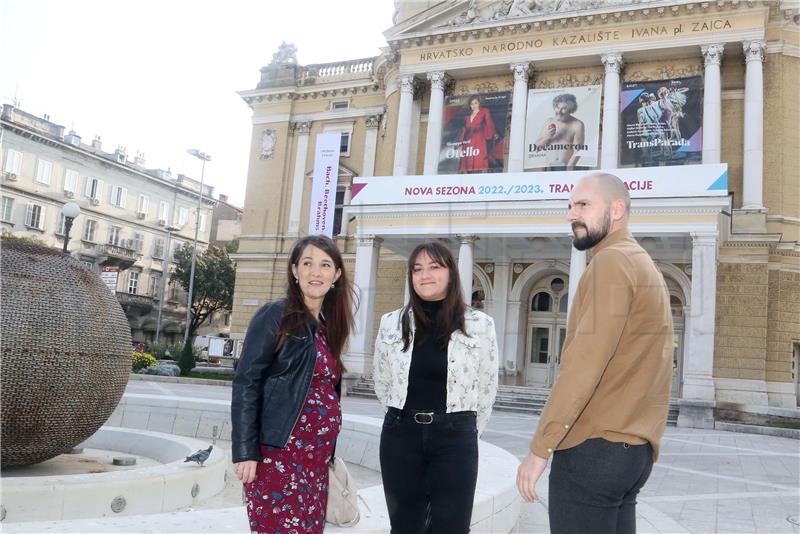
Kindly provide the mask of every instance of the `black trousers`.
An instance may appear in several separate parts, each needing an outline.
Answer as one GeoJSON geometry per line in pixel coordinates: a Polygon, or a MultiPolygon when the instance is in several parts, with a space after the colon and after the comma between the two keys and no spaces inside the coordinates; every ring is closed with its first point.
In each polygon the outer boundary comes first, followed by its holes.
{"type": "Polygon", "coordinates": [[[632,534],[636,532],[635,506],[637,494],[647,481],[653,467],[653,451],[650,444],[636,445],[612,442],[599,438],[588,440],[572,448],[554,452],[549,480],[549,511],[551,534],[579,533],[584,534],[632,534]]]}
{"type": "Polygon", "coordinates": [[[414,412],[390,408],[385,417],[380,442],[380,462],[385,495],[393,534],[457,534],[469,532],[478,468],[478,445],[475,412],[460,412],[448,414],[437,414],[433,417],[418,415],[415,420],[431,423],[426,425],[415,421],[414,412]]]}

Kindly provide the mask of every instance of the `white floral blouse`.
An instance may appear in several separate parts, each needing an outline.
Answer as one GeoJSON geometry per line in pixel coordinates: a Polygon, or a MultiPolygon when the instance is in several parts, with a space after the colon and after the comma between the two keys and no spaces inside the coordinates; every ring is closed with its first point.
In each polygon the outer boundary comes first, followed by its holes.
{"type": "MultiPolygon", "coordinates": [[[[493,319],[480,311],[468,308],[465,314],[466,337],[460,330],[453,333],[448,344],[447,395],[446,412],[473,411],[477,412],[477,426],[479,435],[487,424],[497,392],[499,364],[497,340],[493,319]]],[[[391,407],[402,409],[406,401],[414,332],[414,322],[412,317],[411,340],[408,351],[402,352],[403,345],[400,320],[402,308],[387,314],[382,317],[375,345],[373,377],[377,396],[384,408],[391,407]]]]}

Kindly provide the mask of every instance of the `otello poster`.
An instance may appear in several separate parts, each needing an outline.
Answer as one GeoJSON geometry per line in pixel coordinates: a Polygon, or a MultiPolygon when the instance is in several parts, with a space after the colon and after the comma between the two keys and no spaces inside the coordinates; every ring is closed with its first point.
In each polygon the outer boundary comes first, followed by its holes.
{"type": "Polygon", "coordinates": [[[642,82],[627,82],[623,84],[621,96],[621,134],[620,153],[622,165],[647,166],[694,164],[702,162],[702,114],[703,84],[701,76],[642,82]]]}
{"type": "Polygon", "coordinates": [[[452,96],[448,97],[445,102],[441,146],[438,170],[440,174],[503,172],[507,138],[507,128],[511,98],[511,92],[497,92],[452,96]]]}

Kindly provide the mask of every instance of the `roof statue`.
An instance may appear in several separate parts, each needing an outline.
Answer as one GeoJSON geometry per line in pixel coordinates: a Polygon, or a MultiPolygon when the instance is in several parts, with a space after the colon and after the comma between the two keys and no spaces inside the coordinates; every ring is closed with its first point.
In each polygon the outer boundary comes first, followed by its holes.
{"type": "Polygon", "coordinates": [[[279,47],[277,52],[273,54],[272,60],[270,64],[297,64],[297,59],[296,55],[297,49],[294,44],[283,41],[279,47]]]}

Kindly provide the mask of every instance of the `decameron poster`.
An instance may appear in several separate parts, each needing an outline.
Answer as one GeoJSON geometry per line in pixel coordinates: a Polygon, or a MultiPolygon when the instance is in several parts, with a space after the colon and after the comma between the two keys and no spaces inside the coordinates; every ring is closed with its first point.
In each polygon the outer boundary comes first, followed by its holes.
{"type": "Polygon", "coordinates": [[[700,76],[653,81],[624,83],[621,94],[621,134],[620,153],[621,165],[648,166],[695,164],[702,162],[702,110],[703,82],[700,76]]]}
{"type": "Polygon", "coordinates": [[[601,99],[602,86],[598,85],[577,87],[567,87],[530,90],[528,94],[524,169],[570,170],[577,168],[596,168],[598,163],[601,99]]]}
{"type": "Polygon", "coordinates": [[[508,118],[510,109],[511,92],[496,92],[451,96],[446,99],[443,116],[442,141],[438,169],[438,174],[503,172],[506,147],[508,118]]]}

